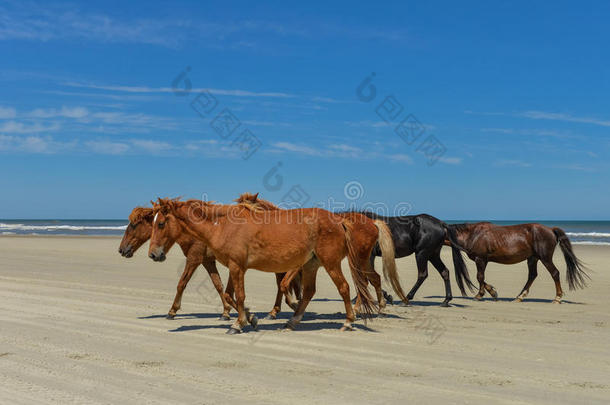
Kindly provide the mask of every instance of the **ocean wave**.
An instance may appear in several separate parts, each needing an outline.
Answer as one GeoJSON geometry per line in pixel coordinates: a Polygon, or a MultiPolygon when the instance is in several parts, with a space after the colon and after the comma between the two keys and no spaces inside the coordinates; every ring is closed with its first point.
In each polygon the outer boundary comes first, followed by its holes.
{"type": "Polygon", "coordinates": [[[0,223],[0,231],[46,231],[50,232],[55,231],[86,231],[90,230],[107,231],[112,231],[125,230],[127,225],[121,226],[85,226],[63,225],[34,225],[16,224],[12,224],[0,223]]]}
{"type": "Polygon", "coordinates": [[[610,242],[603,242],[585,241],[573,241],[570,243],[577,245],[586,245],[605,246],[610,246],[610,242]]]}
{"type": "Polygon", "coordinates": [[[566,232],[566,235],[574,237],[582,237],[601,238],[610,238],[610,233],[592,232],[566,232]]]}

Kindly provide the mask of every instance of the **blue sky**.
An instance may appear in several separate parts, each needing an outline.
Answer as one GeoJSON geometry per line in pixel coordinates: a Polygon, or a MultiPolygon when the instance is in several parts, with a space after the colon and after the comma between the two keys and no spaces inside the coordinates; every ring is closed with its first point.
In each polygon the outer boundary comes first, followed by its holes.
{"type": "Polygon", "coordinates": [[[610,4],[602,2],[490,4],[486,2],[399,2],[381,5],[347,2],[309,2],[305,5],[241,2],[59,2],[0,1],[0,218],[124,218],[132,207],[160,196],[202,197],[227,202],[243,191],[258,191],[276,203],[305,192],[308,206],[329,200],[360,205],[382,202],[391,207],[407,204],[413,213],[426,212],[444,219],[610,219],[610,145],[609,72],[610,4]],[[404,140],[397,133],[397,127],[407,118],[414,122],[404,140]],[[212,110],[199,115],[191,105],[204,99],[212,110]],[[344,196],[347,183],[357,182],[357,196],[344,196]],[[371,87],[364,80],[372,75],[375,97],[367,102],[371,87]],[[217,130],[229,111],[232,122],[217,130]]]}

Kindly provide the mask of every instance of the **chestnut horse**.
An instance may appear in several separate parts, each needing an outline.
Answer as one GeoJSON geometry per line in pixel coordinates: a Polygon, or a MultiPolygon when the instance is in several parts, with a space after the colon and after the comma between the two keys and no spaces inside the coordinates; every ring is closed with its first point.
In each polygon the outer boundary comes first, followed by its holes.
{"type": "Polygon", "coordinates": [[[155,261],[165,256],[168,229],[175,226],[179,227],[205,242],[214,252],[217,260],[228,267],[235,292],[239,317],[226,333],[231,334],[240,333],[244,325],[249,321],[255,329],[258,321],[245,305],[244,275],[248,268],[277,273],[288,271],[281,284],[283,293],[287,291],[289,283],[298,272],[302,270],[303,296],[295,313],[285,326],[293,330],[301,320],[306,308],[314,294],[317,270],[322,265],[332,279],[344,301],[347,319],[340,330],[351,330],[355,318],[349,295],[349,286],[341,271],[341,260],[347,256],[351,273],[362,302],[363,316],[370,316],[376,307],[366,287],[366,273],[368,269],[370,253],[381,236],[375,223],[371,220],[359,226],[358,231],[354,233],[354,223],[348,219],[339,217],[325,210],[317,208],[286,210],[254,210],[246,205],[219,205],[197,200],[184,201],[165,199],[160,199],[154,207],[153,231],[148,255],[155,261]]]}
{"type": "Polygon", "coordinates": [[[514,264],[527,260],[529,273],[527,282],[515,301],[520,302],[526,297],[533,282],[537,275],[537,264],[540,260],[550,273],[555,283],[556,291],[556,296],[553,302],[559,304],[563,295],[560,280],[559,271],[552,260],[555,247],[559,244],[567,265],[567,280],[570,290],[586,287],[585,279],[589,278],[581,261],[575,256],[570,241],[564,231],[558,227],[552,228],[535,223],[505,226],[500,226],[487,222],[479,223],[448,225],[455,232],[458,243],[471,259],[475,261],[477,268],[477,278],[479,282],[479,292],[474,298],[480,301],[487,290],[493,298],[497,299],[497,292],[494,287],[485,282],[484,274],[488,261],[504,264],[514,264]]]}
{"type": "MultiPolygon", "coordinates": [[[[380,221],[375,223],[380,233],[385,233],[385,237],[379,239],[384,243],[386,243],[383,247],[377,246],[375,248],[378,256],[382,256],[383,262],[384,277],[391,283],[396,293],[403,299],[405,298],[399,282],[394,256],[390,254],[383,255],[382,252],[392,251],[395,247],[387,244],[393,240],[388,227],[380,221]]],[[[281,208],[268,201],[259,198],[258,194],[244,193],[234,201],[247,205],[253,209],[270,210],[276,210],[281,208]]],[[[390,296],[381,288],[381,277],[375,271],[371,261],[371,266],[366,273],[367,279],[375,289],[378,300],[379,308],[380,314],[386,306],[386,296],[390,296]]],[[[334,215],[336,215],[350,221],[356,229],[360,225],[370,222],[368,218],[362,216],[362,213],[354,212],[339,212],[334,215]]],[[[354,309],[358,313],[360,309],[361,299],[357,296],[354,309]]],[[[281,299],[281,291],[278,290],[278,295],[281,299]]]]}
{"type": "MultiPolygon", "coordinates": [[[[233,298],[233,287],[229,279],[226,292],[223,294],[223,284],[216,267],[216,263],[213,253],[200,241],[187,233],[174,233],[171,237],[180,247],[186,258],[185,267],[177,286],[177,292],[173,303],[166,318],[173,320],[177,312],[181,307],[181,300],[184,291],[193,274],[200,264],[207,270],[211,280],[220,297],[223,307],[223,311],[220,320],[230,320],[230,313],[231,307],[236,308],[233,298]]],[[[119,248],[119,252],[123,257],[130,258],[151,237],[152,231],[153,212],[152,208],[136,207],[129,216],[129,222],[119,248]]],[[[266,317],[274,320],[281,309],[282,294],[280,288],[280,283],[285,273],[277,273],[276,277],[278,292],[274,306],[266,317]]],[[[300,277],[296,277],[290,284],[290,289],[300,301],[301,294],[300,277]]],[[[294,310],[297,306],[290,294],[286,294],[286,303],[294,310]]],[[[256,196],[244,194],[237,200],[244,201],[251,199],[256,200],[256,196]]]]}
{"type": "MultiPolygon", "coordinates": [[[[169,237],[180,246],[186,259],[185,267],[178,283],[175,298],[167,316],[168,319],[173,319],[180,308],[184,290],[198,266],[202,264],[207,271],[214,286],[220,297],[223,307],[223,312],[220,319],[225,320],[230,320],[231,305],[226,301],[223,289],[223,284],[217,269],[214,256],[204,243],[192,237],[188,234],[174,232],[169,237]]],[[[150,239],[152,232],[153,208],[135,207],[129,217],[129,222],[119,248],[119,252],[123,257],[130,258],[144,243],[150,239]]]]}

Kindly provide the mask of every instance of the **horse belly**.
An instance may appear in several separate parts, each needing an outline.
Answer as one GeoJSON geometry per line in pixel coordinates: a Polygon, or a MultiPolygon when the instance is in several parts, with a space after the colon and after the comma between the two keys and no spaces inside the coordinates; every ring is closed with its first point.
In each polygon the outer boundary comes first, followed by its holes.
{"type": "Polygon", "coordinates": [[[284,272],[298,268],[305,264],[313,255],[311,251],[285,251],[279,252],[271,256],[267,255],[249,254],[248,261],[247,267],[267,272],[284,272]]]}

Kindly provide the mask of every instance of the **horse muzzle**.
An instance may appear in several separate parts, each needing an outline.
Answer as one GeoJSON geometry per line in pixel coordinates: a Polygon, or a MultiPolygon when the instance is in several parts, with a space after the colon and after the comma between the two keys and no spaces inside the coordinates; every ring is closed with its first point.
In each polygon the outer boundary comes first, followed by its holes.
{"type": "Polygon", "coordinates": [[[161,250],[159,251],[150,253],[149,256],[153,261],[157,262],[161,262],[165,261],[166,257],[165,253],[161,250]]]}

